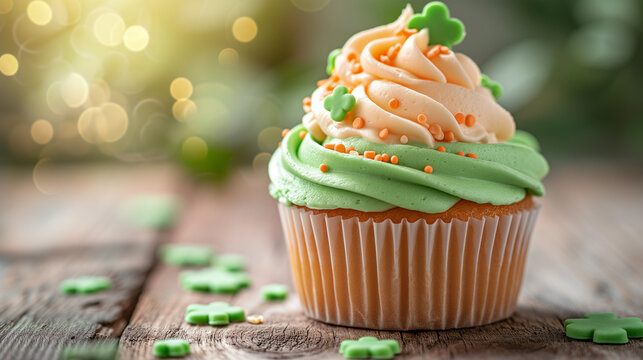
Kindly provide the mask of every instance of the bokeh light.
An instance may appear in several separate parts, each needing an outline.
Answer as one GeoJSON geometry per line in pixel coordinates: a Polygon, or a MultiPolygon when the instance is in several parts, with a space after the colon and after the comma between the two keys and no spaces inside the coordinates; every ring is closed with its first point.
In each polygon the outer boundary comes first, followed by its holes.
{"type": "Polygon", "coordinates": [[[224,48],[219,52],[218,57],[219,64],[224,65],[234,65],[238,63],[239,61],[239,54],[235,49],[231,48],[224,48]]]}
{"type": "Polygon", "coordinates": [[[49,143],[53,137],[54,133],[53,127],[49,121],[43,119],[39,119],[32,124],[30,131],[33,141],[39,144],[43,145],[49,143]]]}
{"type": "Polygon", "coordinates": [[[283,129],[278,127],[271,126],[264,129],[259,133],[257,140],[258,145],[260,150],[264,152],[271,152],[275,150],[279,141],[281,138],[281,133],[283,129]]]}
{"type": "Polygon", "coordinates": [[[182,77],[178,77],[171,82],[170,87],[170,92],[172,97],[177,100],[183,100],[188,98],[192,95],[193,89],[192,83],[186,78],[182,77]]]}
{"type": "Polygon", "coordinates": [[[235,20],[232,27],[233,36],[240,42],[250,42],[256,37],[258,30],[257,24],[252,18],[248,17],[240,17],[235,20]]]}
{"type": "Polygon", "coordinates": [[[79,133],[84,140],[90,143],[111,143],[119,140],[127,131],[129,122],[127,113],[121,106],[113,102],[109,102],[100,106],[87,108],[79,117],[77,126],[79,133]]]}
{"type": "Polygon", "coordinates": [[[61,82],[60,86],[61,96],[66,105],[71,108],[75,108],[79,107],[85,103],[88,97],[89,91],[89,87],[86,80],[80,75],[76,73],[71,73],[61,82]]]}
{"type": "Polygon", "coordinates": [[[177,100],[173,105],[172,110],[173,115],[176,120],[180,122],[185,122],[189,119],[193,117],[197,112],[197,108],[195,103],[191,100],[187,99],[177,100]]]}
{"type": "Polygon", "coordinates": [[[201,138],[197,136],[191,136],[186,139],[183,143],[182,148],[183,155],[192,160],[201,160],[206,158],[208,153],[208,147],[206,142],[201,138]]]}
{"type": "Polygon", "coordinates": [[[119,45],[123,39],[126,27],[125,23],[121,16],[114,12],[110,12],[100,15],[96,20],[93,27],[94,33],[97,40],[104,45],[113,47],[119,45]]]}
{"type": "Polygon", "coordinates": [[[56,183],[56,178],[55,167],[51,160],[47,158],[44,158],[39,160],[36,164],[33,169],[32,176],[33,183],[37,190],[44,194],[48,195],[57,194],[56,183]]]}
{"type": "Polygon", "coordinates": [[[18,61],[14,55],[10,54],[3,54],[0,58],[0,72],[7,76],[13,76],[19,70],[19,65],[18,61]]]}
{"type": "Polygon", "coordinates": [[[0,14],[5,14],[9,13],[12,9],[14,4],[13,5],[13,0],[0,0],[0,14]]]}
{"type": "Polygon", "coordinates": [[[47,25],[51,21],[52,17],[52,10],[49,4],[43,1],[38,0],[30,2],[27,8],[27,15],[30,20],[35,24],[41,26],[47,25]]]}
{"type": "Polygon", "coordinates": [[[127,29],[124,34],[123,40],[125,47],[134,52],[138,52],[144,50],[147,46],[149,42],[149,35],[147,30],[143,26],[135,25],[128,28],[127,29]]]}

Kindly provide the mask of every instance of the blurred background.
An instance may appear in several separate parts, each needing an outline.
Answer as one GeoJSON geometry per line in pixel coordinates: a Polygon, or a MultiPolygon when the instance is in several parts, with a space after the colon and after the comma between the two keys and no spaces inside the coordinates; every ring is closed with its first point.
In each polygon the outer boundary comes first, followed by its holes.
{"type": "MultiPolygon", "coordinates": [[[[83,162],[145,163],[162,161],[178,163],[196,177],[221,181],[236,167],[249,166],[262,170],[279,141],[281,129],[301,122],[301,100],[315,89],[316,81],[325,77],[326,55],[358,31],[394,21],[407,1],[337,0],[184,0],[180,1],[84,0],[0,0],[0,162],[7,168],[33,168],[34,177],[41,165],[83,162]]],[[[541,142],[544,154],[553,164],[606,158],[641,166],[643,155],[643,108],[642,3],[637,0],[514,1],[506,0],[446,1],[453,15],[465,23],[468,35],[456,50],[470,55],[491,78],[501,83],[505,91],[499,102],[514,114],[518,127],[534,133],[541,142]]],[[[427,1],[409,1],[418,12],[427,1]]]]}

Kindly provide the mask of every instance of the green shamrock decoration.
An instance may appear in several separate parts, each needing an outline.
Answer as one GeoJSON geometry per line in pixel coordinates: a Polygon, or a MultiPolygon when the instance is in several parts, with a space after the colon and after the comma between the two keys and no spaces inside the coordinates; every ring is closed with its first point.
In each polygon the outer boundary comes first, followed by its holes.
{"type": "Polygon", "coordinates": [[[459,43],[465,38],[465,28],[462,22],[458,19],[449,17],[449,9],[445,4],[439,1],[434,1],[427,4],[424,8],[422,14],[417,14],[411,17],[407,24],[407,28],[421,30],[427,27],[429,35],[429,45],[436,45],[438,44],[450,47],[459,43]]]}
{"type": "Polygon", "coordinates": [[[324,108],[330,112],[331,118],[335,121],[343,121],[346,116],[354,107],[356,103],[355,97],[351,94],[348,93],[348,89],[344,86],[341,85],[336,87],[331,95],[327,96],[324,100],[324,108]]]}
{"type": "Polygon", "coordinates": [[[234,254],[223,254],[215,257],[214,264],[219,268],[224,269],[230,272],[236,272],[244,270],[246,266],[246,262],[244,258],[240,255],[234,254]]]}
{"type": "Polygon", "coordinates": [[[284,285],[280,284],[270,284],[262,287],[261,290],[262,296],[265,301],[285,300],[287,296],[288,292],[288,288],[284,285]]]}
{"type": "Polygon", "coordinates": [[[99,360],[114,360],[117,358],[118,342],[114,340],[99,340],[101,341],[96,341],[78,344],[70,346],[66,346],[62,351],[59,358],[61,360],[82,360],[86,359],[99,360]]]}
{"type": "Polygon", "coordinates": [[[643,337],[643,323],[640,318],[633,317],[629,318],[619,318],[613,313],[597,313],[595,314],[586,314],[583,319],[569,319],[565,320],[564,325],[567,336],[574,339],[583,340],[592,339],[594,343],[615,344],[624,344],[628,342],[628,338],[639,338],[643,337]]]}
{"type": "Polygon", "coordinates": [[[185,321],[190,324],[207,324],[217,326],[227,325],[231,322],[241,322],[245,321],[245,312],[241,307],[235,306],[231,306],[225,302],[213,302],[207,305],[199,304],[192,304],[187,307],[185,317],[185,321]]]}
{"type": "Polygon", "coordinates": [[[177,266],[205,266],[210,265],[212,261],[213,253],[210,247],[194,245],[180,245],[171,244],[162,246],[159,252],[159,256],[164,263],[177,266]]]}
{"type": "Polygon", "coordinates": [[[340,345],[340,352],[345,358],[352,359],[362,359],[366,358],[381,359],[390,359],[400,352],[399,342],[391,339],[379,340],[375,337],[367,336],[366,337],[362,337],[357,340],[344,340],[340,345]]]}
{"type": "Polygon", "coordinates": [[[160,358],[177,357],[183,357],[190,354],[190,347],[189,343],[185,340],[181,339],[168,339],[164,340],[155,341],[153,345],[153,355],[160,358]]]}
{"type": "Polygon", "coordinates": [[[503,92],[502,86],[497,82],[490,79],[487,75],[483,74],[481,74],[481,81],[480,85],[489,89],[494,97],[495,99],[499,98],[502,94],[502,90],[503,92]]]}
{"type": "Polygon", "coordinates": [[[326,71],[328,75],[331,75],[335,67],[335,62],[336,58],[341,52],[341,48],[338,48],[331,51],[328,56],[327,63],[326,71]]]}
{"type": "Polygon", "coordinates": [[[63,280],[60,285],[60,289],[61,293],[66,294],[88,294],[110,289],[112,287],[112,283],[110,279],[106,277],[86,276],[87,277],[72,278],[63,280]]]}
{"type": "Polygon", "coordinates": [[[207,268],[202,270],[190,271],[183,271],[180,275],[180,281],[182,285],[186,290],[195,291],[202,291],[215,293],[236,294],[240,289],[250,286],[250,281],[249,277],[246,273],[237,271],[228,271],[222,268],[207,268]]]}

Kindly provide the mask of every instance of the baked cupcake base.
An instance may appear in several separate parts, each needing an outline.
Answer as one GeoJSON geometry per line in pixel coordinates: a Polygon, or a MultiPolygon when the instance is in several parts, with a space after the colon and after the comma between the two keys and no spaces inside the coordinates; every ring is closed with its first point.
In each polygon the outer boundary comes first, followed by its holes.
{"type": "Polygon", "coordinates": [[[381,213],[368,213],[345,209],[321,210],[297,206],[278,205],[288,247],[295,287],[307,316],[324,322],[347,326],[387,330],[418,330],[458,328],[480,325],[500,320],[510,316],[514,310],[522,280],[527,247],[539,208],[528,195],[523,201],[507,206],[480,205],[462,201],[443,214],[427,214],[398,208],[381,213]]]}

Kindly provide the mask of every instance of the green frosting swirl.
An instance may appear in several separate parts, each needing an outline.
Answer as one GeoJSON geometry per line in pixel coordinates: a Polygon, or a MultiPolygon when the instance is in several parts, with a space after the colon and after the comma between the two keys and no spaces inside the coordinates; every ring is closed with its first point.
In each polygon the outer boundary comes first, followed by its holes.
{"type": "MultiPolygon", "coordinates": [[[[438,213],[446,211],[461,199],[496,205],[504,205],[521,201],[527,193],[539,196],[544,195],[544,187],[541,180],[548,172],[548,164],[537,151],[537,144],[531,135],[520,131],[510,141],[500,144],[438,143],[446,148],[446,152],[440,152],[421,144],[392,145],[373,143],[358,137],[341,140],[348,147],[353,146],[360,154],[367,150],[399,156],[399,164],[386,163],[327,149],[308,134],[302,139],[297,135],[305,128],[301,124],[290,131],[272,157],[269,166],[270,194],[284,204],[292,204],[321,209],[347,208],[367,212],[376,212],[398,207],[430,213],[438,213]],[[476,154],[478,159],[455,155],[459,151],[476,154]],[[431,165],[434,170],[430,175],[423,171],[425,165],[431,165]],[[323,163],[329,167],[326,173],[321,172],[319,166],[323,163]]],[[[328,143],[334,139],[325,139],[328,143]]]]}

